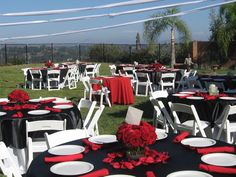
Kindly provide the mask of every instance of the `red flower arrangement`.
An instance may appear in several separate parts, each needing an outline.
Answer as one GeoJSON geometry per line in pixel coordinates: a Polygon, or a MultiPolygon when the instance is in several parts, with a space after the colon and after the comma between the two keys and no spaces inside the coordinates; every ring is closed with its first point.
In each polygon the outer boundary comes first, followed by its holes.
{"type": "Polygon", "coordinates": [[[53,62],[50,60],[49,60],[45,62],[45,66],[49,68],[54,66],[53,62]]]}
{"type": "Polygon", "coordinates": [[[140,148],[140,147],[143,148],[148,145],[155,143],[157,136],[155,132],[155,128],[147,122],[142,121],[141,120],[140,125],[135,125],[124,123],[119,127],[116,136],[117,136],[117,140],[121,142],[126,146],[129,148],[133,149],[140,148]]]}
{"type": "Polygon", "coordinates": [[[22,90],[17,89],[13,91],[8,95],[8,100],[9,98],[10,102],[18,102],[23,103],[27,102],[30,98],[27,92],[26,92],[22,90]]]}

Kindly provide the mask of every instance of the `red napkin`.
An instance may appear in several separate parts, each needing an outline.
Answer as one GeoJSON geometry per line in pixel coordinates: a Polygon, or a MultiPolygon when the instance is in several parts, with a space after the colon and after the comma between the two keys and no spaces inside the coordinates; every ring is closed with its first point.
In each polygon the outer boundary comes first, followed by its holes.
{"type": "Polygon", "coordinates": [[[212,172],[224,174],[236,174],[236,168],[233,168],[223,167],[211,165],[201,164],[199,165],[199,169],[204,170],[210,172],[212,172]]]}
{"type": "Polygon", "coordinates": [[[4,106],[1,108],[5,111],[10,110],[14,110],[15,108],[11,106],[4,106]]]}
{"type": "Polygon", "coordinates": [[[0,106],[5,105],[9,102],[7,102],[3,101],[5,102],[0,102],[0,106]]]}
{"type": "Polygon", "coordinates": [[[44,104],[45,103],[49,103],[57,100],[55,99],[57,98],[52,98],[54,99],[41,100],[40,103],[44,104]]]}
{"type": "Polygon", "coordinates": [[[156,177],[154,173],[151,171],[147,171],[146,173],[146,177],[156,177]]]}
{"type": "Polygon", "coordinates": [[[179,143],[184,139],[189,136],[189,132],[185,131],[181,133],[174,138],[173,142],[175,143],[179,143]]]}
{"type": "Polygon", "coordinates": [[[60,102],[62,103],[57,103],[54,105],[73,105],[73,103],[69,102],[70,103],[66,103],[60,102]]]}
{"type": "Polygon", "coordinates": [[[85,144],[91,149],[95,151],[101,148],[102,146],[103,145],[95,144],[91,142],[87,139],[83,139],[83,143],[85,144]]]}
{"type": "Polygon", "coordinates": [[[51,108],[47,106],[46,105],[44,109],[47,110],[54,112],[58,112],[58,113],[62,111],[60,109],[52,108],[51,108]]]}
{"type": "Polygon", "coordinates": [[[72,161],[79,160],[83,158],[83,154],[75,154],[71,155],[66,155],[51,157],[45,157],[44,160],[46,163],[57,162],[61,162],[72,161]]]}
{"type": "Polygon", "coordinates": [[[22,109],[36,109],[40,106],[37,104],[24,104],[23,106],[22,104],[22,109]]]}
{"type": "Polygon", "coordinates": [[[214,153],[219,152],[228,152],[230,153],[235,152],[235,147],[229,146],[223,146],[221,147],[215,147],[203,148],[199,148],[195,149],[197,150],[197,153],[202,154],[214,153]]]}
{"type": "Polygon", "coordinates": [[[78,177],[101,177],[109,175],[109,173],[108,169],[104,168],[103,169],[97,170],[84,175],[78,177]]]}
{"type": "Polygon", "coordinates": [[[22,118],[23,116],[23,114],[19,111],[11,116],[14,118],[22,118]]]}

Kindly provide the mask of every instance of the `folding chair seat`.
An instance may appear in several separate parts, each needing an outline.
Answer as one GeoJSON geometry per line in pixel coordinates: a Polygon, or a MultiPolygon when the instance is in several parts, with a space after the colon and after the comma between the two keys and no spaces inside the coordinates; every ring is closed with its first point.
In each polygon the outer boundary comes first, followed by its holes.
{"type": "Polygon", "coordinates": [[[176,130],[183,131],[187,131],[191,133],[192,135],[196,135],[199,132],[202,137],[206,137],[206,134],[204,130],[206,128],[210,125],[210,123],[206,121],[201,121],[196,110],[194,105],[188,105],[180,103],[176,103],[168,102],[170,108],[172,112],[173,118],[174,116],[174,123],[176,130]],[[177,113],[184,113],[190,115],[186,117],[189,120],[183,121],[181,121],[177,113]]]}

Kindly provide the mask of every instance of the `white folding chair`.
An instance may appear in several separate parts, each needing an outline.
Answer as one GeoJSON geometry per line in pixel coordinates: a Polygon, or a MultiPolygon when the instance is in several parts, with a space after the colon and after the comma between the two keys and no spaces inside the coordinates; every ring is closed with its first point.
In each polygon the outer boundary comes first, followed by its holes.
{"type": "Polygon", "coordinates": [[[180,91],[180,87],[183,91],[185,88],[185,87],[187,84],[186,80],[188,79],[191,73],[191,70],[189,71],[188,72],[186,68],[183,72],[181,77],[179,81],[175,81],[175,84],[177,84],[177,89],[175,90],[180,91]]]}
{"type": "Polygon", "coordinates": [[[100,74],[100,71],[101,63],[100,63],[96,65],[95,70],[95,75],[97,78],[100,74]]]}
{"type": "Polygon", "coordinates": [[[77,70],[74,68],[69,68],[63,82],[60,87],[62,88],[64,87],[68,87],[69,89],[73,89],[77,88],[77,84],[76,77],[77,70]]]}
{"type": "Polygon", "coordinates": [[[136,84],[135,94],[138,96],[147,96],[149,92],[149,88],[151,93],[152,91],[153,93],[152,86],[152,82],[150,80],[148,73],[135,72],[136,84]],[[144,87],[145,89],[145,90],[144,94],[140,94],[139,91],[139,87],[144,87]]]}
{"type": "Polygon", "coordinates": [[[88,136],[87,131],[84,129],[68,129],[70,130],[65,130],[57,132],[50,134],[47,133],[47,131],[44,135],[46,140],[47,148],[49,149],[56,146],[72,141],[80,139],[87,138],[88,136]]]}
{"type": "Polygon", "coordinates": [[[81,109],[85,108],[89,110],[88,111],[84,119],[83,124],[84,126],[87,125],[90,120],[92,116],[96,105],[96,101],[91,101],[84,98],[81,98],[78,104],[78,108],[80,111],[81,113],[81,109]]]}
{"type": "Polygon", "coordinates": [[[175,79],[176,73],[162,73],[161,76],[159,83],[160,89],[163,90],[166,88],[174,90],[175,88],[175,79]]]}
{"type": "Polygon", "coordinates": [[[26,87],[31,85],[31,84],[30,80],[29,82],[27,78],[28,72],[28,70],[31,68],[22,68],[21,70],[23,71],[24,79],[24,88],[28,88],[26,87]]]}
{"type": "Polygon", "coordinates": [[[95,77],[95,73],[96,67],[97,64],[88,64],[90,65],[86,65],[85,70],[85,76],[94,77],[95,77]]]}
{"type": "Polygon", "coordinates": [[[49,91],[56,90],[60,90],[60,70],[48,70],[47,73],[47,87],[49,91]]]}
{"type": "Polygon", "coordinates": [[[95,95],[99,95],[100,97],[100,106],[103,105],[103,97],[105,96],[106,101],[110,108],[111,106],[111,105],[110,101],[109,96],[110,91],[105,87],[102,86],[102,84],[101,80],[95,79],[91,79],[87,76],[88,77],[83,77],[81,80],[84,86],[84,97],[86,100],[87,96],[89,100],[92,101],[92,96],[95,95]],[[93,90],[92,85],[93,84],[99,84],[102,88],[98,90],[93,90]]]}
{"type": "Polygon", "coordinates": [[[206,121],[201,121],[196,110],[194,105],[188,105],[180,103],[176,103],[168,102],[170,108],[172,112],[172,114],[174,118],[174,122],[176,130],[183,131],[187,131],[191,133],[193,135],[195,135],[199,132],[202,137],[206,137],[206,134],[204,130],[206,128],[210,125],[210,123],[206,121]],[[189,120],[181,122],[179,118],[177,113],[184,113],[190,115],[187,117],[189,120]]]}
{"type": "Polygon", "coordinates": [[[230,106],[232,105],[227,105],[222,113],[222,121],[223,122],[219,123],[218,122],[220,119],[216,121],[216,126],[220,128],[216,138],[218,141],[221,137],[223,132],[225,135],[224,140],[228,143],[235,143],[236,141],[235,137],[233,135],[236,131],[236,122],[233,121],[233,119],[236,119],[232,117],[230,121],[228,118],[232,115],[236,116],[236,105],[230,106]]]}
{"type": "Polygon", "coordinates": [[[29,71],[32,79],[31,84],[31,89],[34,90],[41,90],[42,88],[43,80],[41,70],[31,69],[29,71]]]}
{"type": "Polygon", "coordinates": [[[113,65],[109,65],[110,71],[112,76],[116,76],[120,75],[116,73],[116,67],[113,63],[113,65]]]}
{"type": "Polygon", "coordinates": [[[11,157],[9,152],[4,142],[2,141],[0,141],[0,168],[3,174],[7,177],[22,177],[22,176],[19,170],[18,170],[14,161],[11,157]]]}
{"type": "Polygon", "coordinates": [[[30,122],[26,120],[26,140],[27,158],[27,166],[28,168],[30,164],[33,159],[33,153],[38,152],[42,152],[48,149],[47,148],[46,142],[44,137],[38,138],[32,138],[30,137],[30,133],[34,132],[45,131],[43,132],[50,131],[58,131],[65,130],[66,128],[66,119],[62,120],[46,120],[34,121],[30,121],[30,122]]]}
{"type": "Polygon", "coordinates": [[[85,125],[85,127],[87,131],[90,136],[94,136],[99,135],[98,121],[101,116],[102,113],[105,107],[104,105],[101,105],[96,111],[94,115],[90,121],[85,125]]]}
{"type": "Polygon", "coordinates": [[[168,94],[167,90],[156,90],[158,91],[150,92],[149,95],[155,99],[162,98],[167,98],[169,94],[168,94]]]}

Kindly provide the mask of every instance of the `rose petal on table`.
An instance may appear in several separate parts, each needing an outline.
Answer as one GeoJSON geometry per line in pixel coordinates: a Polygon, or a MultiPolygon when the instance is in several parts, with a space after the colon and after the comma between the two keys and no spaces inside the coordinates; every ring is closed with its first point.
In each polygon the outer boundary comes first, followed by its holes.
{"type": "Polygon", "coordinates": [[[146,177],[156,177],[156,175],[152,172],[154,171],[147,171],[146,173],[146,177]]]}

